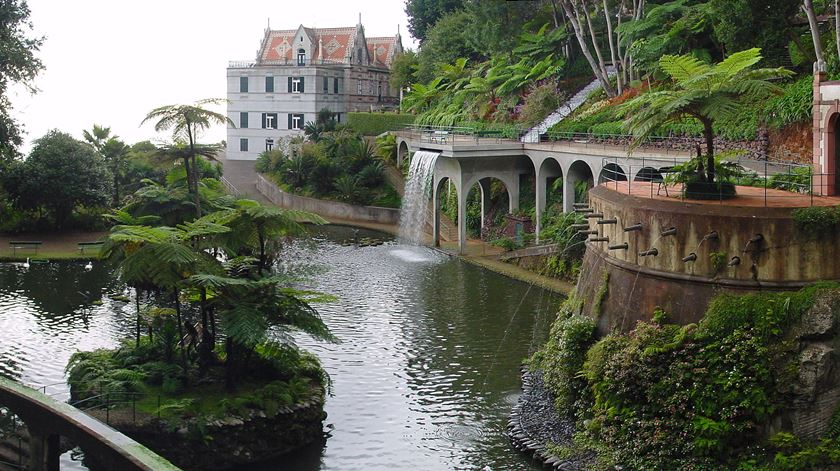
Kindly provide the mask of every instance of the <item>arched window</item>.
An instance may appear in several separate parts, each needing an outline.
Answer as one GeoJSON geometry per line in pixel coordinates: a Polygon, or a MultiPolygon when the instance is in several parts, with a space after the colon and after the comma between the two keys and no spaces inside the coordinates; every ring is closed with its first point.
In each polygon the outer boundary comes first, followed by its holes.
{"type": "Polygon", "coordinates": [[[306,62],[306,54],[304,49],[298,49],[297,58],[297,65],[300,66],[304,66],[306,62]]]}

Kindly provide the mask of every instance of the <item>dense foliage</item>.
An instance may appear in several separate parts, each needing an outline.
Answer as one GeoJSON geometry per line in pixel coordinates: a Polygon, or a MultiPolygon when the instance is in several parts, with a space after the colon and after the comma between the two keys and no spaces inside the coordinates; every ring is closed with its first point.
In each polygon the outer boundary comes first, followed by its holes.
{"type": "MultiPolygon", "coordinates": [[[[65,227],[76,210],[82,208],[93,209],[107,206],[111,195],[111,178],[103,160],[91,147],[66,134],[54,130],[36,141],[31,152],[26,160],[13,162],[5,176],[3,184],[10,197],[13,207],[20,211],[20,217],[28,219],[31,224],[30,228],[56,227],[60,229],[65,227]]],[[[18,221],[5,221],[14,224],[18,221]]]]}
{"type": "Polygon", "coordinates": [[[394,189],[385,180],[385,165],[382,160],[376,156],[375,146],[362,137],[346,128],[342,128],[333,132],[326,132],[319,135],[317,142],[296,143],[289,146],[288,152],[281,148],[262,153],[257,162],[257,170],[270,176],[282,187],[288,191],[305,196],[343,201],[354,204],[399,207],[399,198],[394,189]]]}
{"type": "Polygon", "coordinates": [[[803,314],[811,307],[818,292],[838,287],[827,284],[809,287],[795,293],[765,293],[742,296],[720,295],[714,299],[699,324],[680,326],[667,323],[667,313],[657,312],[652,322],[640,322],[630,334],[612,333],[594,343],[592,321],[577,315],[580,301],[571,295],[560,313],[545,348],[532,358],[532,366],[543,369],[548,386],[554,391],[561,412],[578,420],[578,429],[594,442],[606,445],[600,449],[606,462],[617,462],[632,469],[811,469],[807,463],[836,463],[840,444],[832,437],[812,445],[785,432],[767,438],[765,428],[775,415],[786,407],[797,360],[796,326],[803,314]]]}
{"type": "Polygon", "coordinates": [[[11,105],[8,95],[10,87],[15,84],[22,84],[33,93],[36,89],[32,82],[37,75],[44,67],[37,55],[43,42],[43,37],[29,37],[27,33],[33,28],[29,20],[30,10],[25,0],[2,0],[0,4],[0,176],[5,165],[18,156],[18,148],[22,143],[22,135],[21,128],[12,115],[11,105]]]}

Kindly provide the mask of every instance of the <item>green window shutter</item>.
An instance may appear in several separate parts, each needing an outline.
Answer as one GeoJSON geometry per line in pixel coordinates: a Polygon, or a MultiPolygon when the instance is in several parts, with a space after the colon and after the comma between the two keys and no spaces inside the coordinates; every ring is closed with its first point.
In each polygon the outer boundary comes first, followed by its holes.
{"type": "Polygon", "coordinates": [[[266,93],[273,93],[274,91],[274,77],[272,76],[267,76],[265,79],[265,87],[266,93]]]}
{"type": "Polygon", "coordinates": [[[266,127],[266,113],[262,113],[261,116],[261,126],[264,130],[266,127]]]}
{"type": "Polygon", "coordinates": [[[292,130],[292,114],[288,114],[288,129],[292,130]]]}
{"type": "Polygon", "coordinates": [[[300,93],[304,93],[305,91],[304,81],[304,77],[300,77],[300,93]]]}
{"type": "Polygon", "coordinates": [[[240,92],[244,93],[248,92],[248,77],[240,77],[240,92]]]}
{"type": "Polygon", "coordinates": [[[334,93],[337,94],[339,93],[339,80],[338,78],[334,78],[334,93]]]}
{"type": "Polygon", "coordinates": [[[292,93],[292,77],[288,77],[288,93],[292,93]]]}
{"type": "Polygon", "coordinates": [[[246,112],[240,112],[240,128],[248,128],[248,113],[246,112]]]}

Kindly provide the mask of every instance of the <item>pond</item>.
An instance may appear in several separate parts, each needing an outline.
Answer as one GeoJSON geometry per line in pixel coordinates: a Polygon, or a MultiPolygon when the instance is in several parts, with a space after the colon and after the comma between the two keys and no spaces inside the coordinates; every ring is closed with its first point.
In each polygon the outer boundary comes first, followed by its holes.
{"type": "MultiPolygon", "coordinates": [[[[340,342],[335,344],[319,343],[298,335],[299,344],[317,354],[332,379],[332,395],[327,399],[326,440],[275,462],[247,467],[255,470],[480,469],[539,469],[530,459],[513,449],[504,433],[508,415],[520,392],[519,373],[520,362],[543,343],[561,296],[473,266],[430,249],[400,245],[391,240],[377,246],[360,247],[341,242],[368,237],[382,239],[382,235],[335,225],[317,229],[314,240],[290,244],[284,266],[313,272],[307,286],[337,296],[336,302],[317,306],[320,313],[340,342]]],[[[47,391],[62,397],[66,390],[63,368],[73,351],[113,346],[133,332],[133,306],[106,296],[120,290],[107,267],[98,263],[90,273],[83,270],[84,263],[33,265],[26,271],[20,264],[0,264],[0,373],[31,385],[55,384],[47,391]]],[[[84,469],[81,465],[64,456],[66,468],[84,469]]]]}

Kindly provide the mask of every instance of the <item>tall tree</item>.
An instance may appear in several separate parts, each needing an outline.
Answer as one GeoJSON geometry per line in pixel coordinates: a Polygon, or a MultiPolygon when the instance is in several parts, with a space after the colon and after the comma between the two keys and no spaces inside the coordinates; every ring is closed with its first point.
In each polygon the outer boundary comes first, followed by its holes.
{"type": "Polygon", "coordinates": [[[801,6],[807,17],[809,24],[816,57],[817,63],[823,66],[825,63],[822,47],[819,28],[816,17],[812,0],[803,0],[803,4],[801,6]]]}
{"type": "Polygon", "coordinates": [[[405,12],[408,18],[408,28],[413,37],[417,39],[422,43],[427,37],[427,32],[439,19],[463,6],[463,0],[405,0],[405,12]]]}
{"type": "MultiPolygon", "coordinates": [[[[589,48],[587,36],[587,26],[584,22],[588,13],[581,12],[587,8],[584,0],[561,0],[561,4],[566,15],[571,23],[580,48],[595,76],[608,96],[615,96],[615,92],[610,83],[608,75],[602,66],[604,61],[602,59],[600,64],[596,62],[589,48]]],[[[591,21],[588,28],[591,32],[591,21]]],[[[592,36],[594,40],[594,32],[592,36]]],[[[597,47],[596,41],[595,47],[597,47]]]]}
{"type": "Polygon", "coordinates": [[[36,90],[32,82],[44,65],[36,55],[43,42],[43,37],[29,37],[27,32],[33,28],[29,20],[30,12],[26,0],[0,0],[0,168],[20,154],[17,149],[22,143],[21,128],[11,114],[11,104],[7,95],[10,86],[17,83],[22,84],[33,94],[36,90]]]}
{"type": "Polygon", "coordinates": [[[105,161],[107,163],[112,174],[113,185],[112,206],[116,208],[120,202],[120,184],[123,159],[130,149],[123,141],[119,140],[118,136],[111,136],[111,128],[109,127],[94,124],[91,130],[83,130],[83,137],[105,161]]]}
{"type": "Polygon", "coordinates": [[[676,56],[664,55],[660,62],[661,69],[671,78],[670,87],[664,90],[645,93],[625,103],[620,109],[626,115],[625,127],[633,133],[636,143],[641,142],[662,125],[671,122],[678,122],[686,118],[695,118],[703,125],[706,144],[706,160],[704,173],[702,157],[698,156],[698,177],[708,182],[715,182],[714,137],[714,124],[716,120],[734,116],[744,103],[763,100],[775,93],[781,93],[781,89],[770,81],[792,75],[790,71],[783,68],[753,68],[762,58],[759,48],[734,53],[718,64],[710,65],[691,55],[676,56]]]}
{"type": "Polygon", "coordinates": [[[193,105],[167,105],[156,108],[149,112],[140,125],[150,121],[155,121],[155,131],[172,130],[174,140],[187,142],[189,149],[189,155],[185,162],[189,190],[193,197],[197,217],[201,217],[201,204],[198,189],[199,175],[197,165],[197,140],[201,133],[213,124],[236,126],[226,115],[205,109],[204,105],[217,105],[226,103],[226,99],[205,99],[197,102],[193,105]]]}
{"type": "Polygon", "coordinates": [[[106,204],[110,193],[110,179],[104,163],[91,147],[75,139],[70,135],[53,130],[35,141],[33,148],[26,160],[15,164],[5,182],[6,188],[16,206],[22,209],[45,211],[53,217],[56,228],[61,229],[78,206],[96,206],[106,204]]]}

